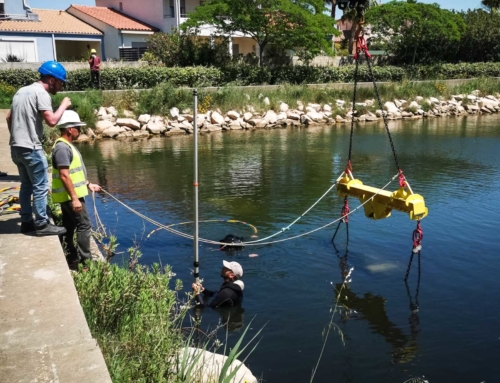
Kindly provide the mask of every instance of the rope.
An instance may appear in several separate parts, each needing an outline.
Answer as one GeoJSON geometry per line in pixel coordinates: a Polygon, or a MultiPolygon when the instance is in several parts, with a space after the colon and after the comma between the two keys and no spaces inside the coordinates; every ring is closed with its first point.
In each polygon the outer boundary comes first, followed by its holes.
{"type": "MultiPolygon", "coordinates": [[[[172,233],[187,239],[194,240],[193,236],[174,229],[150,218],[139,212],[118,199],[107,191],[102,188],[102,192],[136,215],[148,222],[149,222],[156,226],[164,229],[172,233]]],[[[266,239],[270,237],[268,237],[261,240],[246,242],[239,244],[232,244],[232,246],[251,246],[268,245],[287,241],[308,235],[330,226],[346,218],[343,216],[327,224],[320,227],[298,235],[278,240],[266,242],[259,242],[266,239]]],[[[222,242],[199,238],[200,242],[209,244],[226,246],[228,244],[222,242]]],[[[373,196],[374,197],[389,186],[400,174],[397,174],[392,177],[390,181],[373,196]]],[[[356,208],[350,211],[348,215],[352,214],[361,208],[373,198],[366,201],[356,208]]]]}
{"type": "MultiPolygon", "coordinates": [[[[253,225],[249,223],[242,221],[231,219],[227,220],[200,220],[199,223],[211,223],[215,222],[236,223],[240,223],[248,226],[253,230],[253,234],[256,235],[258,232],[257,228],[253,225]]],[[[195,222],[193,221],[186,221],[188,222],[184,222],[166,225],[169,227],[184,225],[192,224],[195,222]]],[[[153,230],[148,234],[146,238],[150,238],[151,235],[160,230],[163,230],[163,228],[158,228],[153,230]]]]}
{"type": "Polygon", "coordinates": [[[371,60],[368,56],[365,51],[366,60],[367,62],[371,78],[373,83],[376,96],[379,107],[382,111],[382,115],[385,127],[389,140],[395,161],[399,173],[402,174],[402,172],[398,160],[397,154],[394,145],[393,139],[388,126],[387,115],[384,111],[383,106],[382,108],[382,103],[377,85],[373,72],[371,60]]]}
{"type": "Polygon", "coordinates": [[[357,111],[356,110],[355,103],[356,105],[357,85],[358,74],[359,64],[359,60],[356,60],[354,79],[354,90],[353,95],[352,110],[351,123],[350,136],[349,145],[348,160],[348,164],[350,164],[352,152],[353,133],[354,131],[354,121],[355,115],[357,111]]]}

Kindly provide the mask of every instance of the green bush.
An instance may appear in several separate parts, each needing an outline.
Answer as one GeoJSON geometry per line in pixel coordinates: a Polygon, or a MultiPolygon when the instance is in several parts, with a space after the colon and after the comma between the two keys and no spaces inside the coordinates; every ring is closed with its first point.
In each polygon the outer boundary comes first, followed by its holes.
{"type": "Polygon", "coordinates": [[[12,99],[16,91],[16,88],[3,82],[0,82],[0,108],[7,109],[9,109],[11,105],[12,99]]]}
{"type": "MultiPolygon", "coordinates": [[[[81,271],[73,275],[75,286],[92,335],[97,339],[105,359],[113,381],[118,382],[169,382],[174,374],[172,359],[183,344],[180,329],[186,310],[179,308],[177,293],[182,287],[179,280],[173,290],[170,286],[170,269],[163,270],[157,265],[147,268],[140,265],[133,265],[134,271],[104,262],[90,262],[86,272],[81,271]]],[[[129,254],[137,250],[131,247],[129,254]]]]}
{"type": "MultiPolygon", "coordinates": [[[[120,89],[150,89],[159,84],[168,82],[177,87],[194,87],[221,86],[229,84],[238,85],[281,84],[314,84],[344,82],[354,82],[354,65],[335,67],[288,66],[268,68],[254,66],[246,64],[231,64],[223,68],[205,67],[185,67],[181,68],[153,67],[131,68],[110,68],[102,70],[101,79],[103,89],[107,90],[120,89]]],[[[404,79],[419,80],[463,79],[477,77],[500,77],[500,62],[490,62],[488,63],[469,63],[398,67],[394,66],[374,66],[373,70],[376,81],[384,81],[399,82],[404,79]]],[[[38,73],[32,70],[16,69],[0,70],[0,82],[18,88],[38,80],[38,73]]],[[[64,88],[68,91],[79,91],[89,89],[90,74],[88,70],[68,71],[68,82],[64,88]]],[[[358,81],[372,81],[366,64],[359,66],[359,74],[358,81]]]]}

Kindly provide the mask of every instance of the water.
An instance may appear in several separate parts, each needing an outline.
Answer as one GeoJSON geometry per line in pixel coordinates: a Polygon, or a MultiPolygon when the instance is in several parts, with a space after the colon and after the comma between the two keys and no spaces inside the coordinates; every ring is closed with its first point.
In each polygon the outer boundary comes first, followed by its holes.
{"type": "MultiPolygon", "coordinates": [[[[244,312],[235,313],[228,342],[233,344],[253,317],[251,335],[265,325],[261,342],[247,362],[253,373],[269,382],[308,382],[319,356],[335,295],[332,285],[341,284],[343,268],[354,267],[352,281],[344,291],[342,301],[358,313],[334,317],[343,334],[345,346],[337,330],[331,330],[314,382],[403,382],[407,379],[423,375],[432,382],[491,382],[499,380],[500,340],[498,294],[500,287],[498,254],[500,242],[497,225],[500,214],[500,160],[496,151],[500,144],[500,129],[496,116],[482,116],[398,122],[390,124],[401,166],[415,191],[425,196],[430,213],[422,222],[424,233],[419,291],[417,296],[417,259],[410,274],[408,293],[403,281],[412,247],[411,235],[416,225],[404,213],[394,212],[390,219],[375,221],[365,218],[361,210],[350,217],[348,257],[344,259],[346,234],[343,226],[339,232],[336,251],[330,242],[335,226],[298,239],[268,246],[250,247],[233,254],[219,251],[215,246],[201,244],[201,274],[207,287],[216,289],[221,283],[219,273],[223,259],[236,259],[244,268],[245,295],[244,312]],[[412,313],[418,299],[419,312],[412,313]]],[[[199,137],[200,220],[237,219],[256,225],[260,239],[288,225],[323,194],[345,167],[349,137],[348,126],[219,133],[199,137]]],[[[132,207],[162,223],[192,221],[192,137],[183,136],[134,142],[104,141],[81,147],[90,176],[132,207]]],[[[121,251],[130,246],[134,237],[141,243],[144,264],[160,262],[171,265],[187,289],[190,285],[193,253],[191,242],[161,230],[145,238],[154,228],[112,201],[98,201],[97,206],[107,228],[118,233],[121,251]]],[[[397,171],[383,125],[367,124],[355,130],[352,159],[354,174],[366,184],[382,187],[397,171]]],[[[280,238],[308,231],[330,222],[339,216],[343,201],[332,193],[280,238]]],[[[249,225],[213,222],[200,224],[200,237],[218,240],[230,233],[248,238],[253,234],[249,225]]],[[[202,324],[213,327],[219,320],[219,313],[205,309],[202,324]]],[[[192,226],[177,227],[192,234],[192,226]]],[[[351,208],[359,204],[351,198],[351,208]]]]}

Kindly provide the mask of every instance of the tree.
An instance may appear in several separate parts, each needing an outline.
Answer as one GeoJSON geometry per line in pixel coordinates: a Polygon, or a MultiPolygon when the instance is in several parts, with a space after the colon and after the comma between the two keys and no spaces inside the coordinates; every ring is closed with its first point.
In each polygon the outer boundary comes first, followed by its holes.
{"type": "Polygon", "coordinates": [[[436,4],[426,4],[422,3],[393,1],[377,7],[370,8],[366,15],[367,22],[372,25],[372,32],[378,35],[381,41],[385,43],[387,51],[393,55],[393,61],[397,63],[411,64],[420,63],[429,63],[454,60],[458,51],[460,39],[465,30],[465,23],[461,15],[441,8],[436,4]]]}
{"type": "Polygon", "coordinates": [[[339,33],[333,27],[328,16],[324,14],[326,8],[323,0],[210,0],[195,8],[194,12],[190,13],[188,20],[181,26],[185,30],[192,30],[207,24],[214,26],[220,35],[229,36],[239,32],[251,37],[259,46],[259,62],[261,65],[263,52],[266,46],[271,43],[287,49],[303,48],[315,55],[323,51],[331,54],[331,44],[327,38],[339,33]]]}
{"type": "Polygon", "coordinates": [[[481,9],[476,10],[470,10],[462,15],[467,25],[466,30],[460,42],[460,48],[458,56],[458,61],[477,62],[500,61],[500,14],[496,12],[489,13],[481,9]]]}
{"type": "Polygon", "coordinates": [[[500,0],[481,0],[481,5],[486,9],[492,13],[498,13],[498,12],[500,8],[500,0]]]}

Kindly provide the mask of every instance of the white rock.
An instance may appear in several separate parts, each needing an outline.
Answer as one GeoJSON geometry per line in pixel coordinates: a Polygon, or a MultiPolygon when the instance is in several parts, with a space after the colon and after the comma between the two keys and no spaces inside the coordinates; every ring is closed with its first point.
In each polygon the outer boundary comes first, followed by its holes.
{"type": "Polygon", "coordinates": [[[91,128],[87,128],[87,134],[89,138],[94,139],[96,136],[94,132],[91,128]]]}
{"type": "Polygon", "coordinates": [[[464,95],[452,95],[453,98],[459,101],[464,99],[464,95]]]}
{"type": "Polygon", "coordinates": [[[102,132],[102,136],[105,137],[113,138],[117,136],[121,133],[125,132],[125,129],[120,127],[113,127],[115,126],[111,127],[102,132]]]}
{"type": "Polygon", "coordinates": [[[313,108],[314,111],[318,112],[322,111],[320,110],[322,109],[320,104],[310,103],[309,103],[307,108],[306,109],[306,110],[310,110],[308,108],[313,108]]]}
{"type": "Polygon", "coordinates": [[[264,119],[265,120],[270,124],[272,124],[276,123],[277,119],[277,114],[272,110],[270,110],[265,114],[264,119]]]}
{"type": "Polygon", "coordinates": [[[175,107],[174,107],[170,109],[170,114],[173,119],[177,119],[177,118],[179,115],[179,109],[175,107]]]}
{"type": "Polygon", "coordinates": [[[367,107],[367,104],[362,102],[354,104],[359,107],[367,107]]]}
{"type": "Polygon", "coordinates": [[[320,113],[315,111],[310,111],[306,114],[312,121],[316,122],[320,122],[324,118],[323,114],[320,113]]]}
{"type": "Polygon", "coordinates": [[[98,116],[98,120],[101,121],[108,120],[112,120],[113,118],[114,117],[110,114],[109,114],[102,116],[98,116]]]}
{"type": "Polygon", "coordinates": [[[477,97],[476,96],[471,94],[472,95],[467,95],[467,99],[471,101],[475,101],[477,97]]]}
{"type": "Polygon", "coordinates": [[[416,100],[417,103],[419,103],[423,101],[425,99],[421,96],[417,96],[415,100],[416,100]]]}
{"type": "Polygon", "coordinates": [[[365,102],[368,107],[372,107],[375,103],[376,102],[372,99],[373,100],[366,100],[365,102]]]}
{"type": "Polygon", "coordinates": [[[302,105],[298,105],[298,109],[299,111],[303,111],[304,110],[304,106],[301,104],[302,105]]]}
{"type": "Polygon", "coordinates": [[[412,108],[417,108],[417,110],[420,106],[416,101],[412,101],[411,103],[410,101],[409,107],[412,108]]]}
{"type": "Polygon", "coordinates": [[[142,124],[147,124],[149,121],[151,117],[149,114],[144,114],[139,116],[138,121],[139,122],[142,124]]]}
{"type": "Polygon", "coordinates": [[[433,97],[430,97],[429,99],[431,103],[435,104],[439,104],[440,103],[438,99],[433,97]]]}
{"type": "Polygon", "coordinates": [[[395,99],[394,102],[395,106],[398,108],[399,108],[403,105],[402,104],[399,100],[395,99]]]}
{"type": "Polygon", "coordinates": [[[228,117],[232,120],[237,120],[240,116],[240,114],[238,112],[234,111],[229,111],[227,114],[228,117]]]}
{"type": "MultiPolygon", "coordinates": [[[[189,122],[193,122],[194,118],[193,115],[189,114],[184,114],[183,117],[189,122]]],[[[201,115],[197,115],[197,120],[203,119],[201,117],[201,115]]]]}
{"type": "Polygon", "coordinates": [[[90,141],[90,139],[87,135],[82,133],[82,134],[79,135],[76,141],[77,142],[81,143],[90,141]]]}
{"type": "Polygon", "coordinates": [[[287,119],[287,114],[285,112],[282,112],[278,113],[277,117],[277,121],[281,121],[287,119]]]}
{"type": "Polygon", "coordinates": [[[105,108],[104,107],[100,107],[98,111],[97,116],[100,117],[104,116],[108,114],[105,108]]]}
{"type": "Polygon", "coordinates": [[[300,116],[299,114],[292,111],[288,111],[287,115],[288,119],[295,120],[300,120],[300,116]]]}
{"type": "Polygon", "coordinates": [[[296,101],[297,105],[298,106],[303,105],[303,102],[299,100],[296,101]]]}
{"type": "Polygon", "coordinates": [[[186,120],[184,116],[180,115],[177,117],[177,121],[180,122],[182,122],[186,120]]]}
{"type": "Polygon", "coordinates": [[[115,107],[111,106],[106,108],[107,113],[113,115],[111,116],[116,117],[118,116],[118,112],[115,107]]]}
{"type": "Polygon", "coordinates": [[[345,101],[343,100],[336,100],[336,104],[341,107],[343,107],[345,105],[345,101]]]}
{"type": "Polygon", "coordinates": [[[346,118],[345,120],[342,116],[338,115],[336,115],[335,120],[337,120],[335,121],[339,123],[346,122],[346,118]]]}
{"type": "Polygon", "coordinates": [[[98,134],[101,134],[106,130],[114,126],[114,125],[111,121],[107,120],[103,120],[105,121],[99,121],[96,123],[95,128],[98,134]]]}
{"type": "Polygon", "coordinates": [[[160,133],[165,130],[167,130],[166,129],[164,125],[165,124],[153,122],[149,122],[146,126],[146,130],[150,133],[156,135],[162,134],[160,133]]]}
{"type": "Polygon", "coordinates": [[[270,101],[268,97],[265,97],[263,101],[265,105],[269,106],[270,105],[270,101]]]}
{"type": "Polygon", "coordinates": [[[121,126],[125,126],[130,128],[134,130],[138,130],[141,128],[141,124],[137,121],[133,119],[129,118],[120,118],[116,120],[116,125],[121,126]]]}
{"type": "Polygon", "coordinates": [[[477,97],[479,97],[481,92],[479,90],[475,90],[471,92],[471,94],[477,97]]]}
{"type": "Polygon", "coordinates": [[[252,119],[253,118],[253,114],[250,112],[246,112],[245,114],[244,112],[243,119],[244,121],[248,121],[252,119]]]}
{"type": "Polygon", "coordinates": [[[221,125],[225,123],[224,117],[219,113],[214,111],[215,112],[212,112],[210,116],[210,120],[212,124],[217,124],[221,125]]]}
{"type": "Polygon", "coordinates": [[[289,109],[289,105],[283,102],[281,102],[280,105],[280,112],[284,112],[286,113],[289,109]]]}
{"type": "Polygon", "coordinates": [[[331,112],[332,110],[331,106],[327,104],[326,103],[323,107],[323,111],[326,112],[331,112]]]}
{"type": "Polygon", "coordinates": [[[499,101],[496,97],[492,95],[489,95],[485,97],[487,99],[498,102],[499,101]]]}
{"type": "Polygon", "coordinates": [[[389,112],[387,113],[399,113],[399,110],[393,102],[389,102],[389,101],[384,104],[384,108],[389,112]]]}

